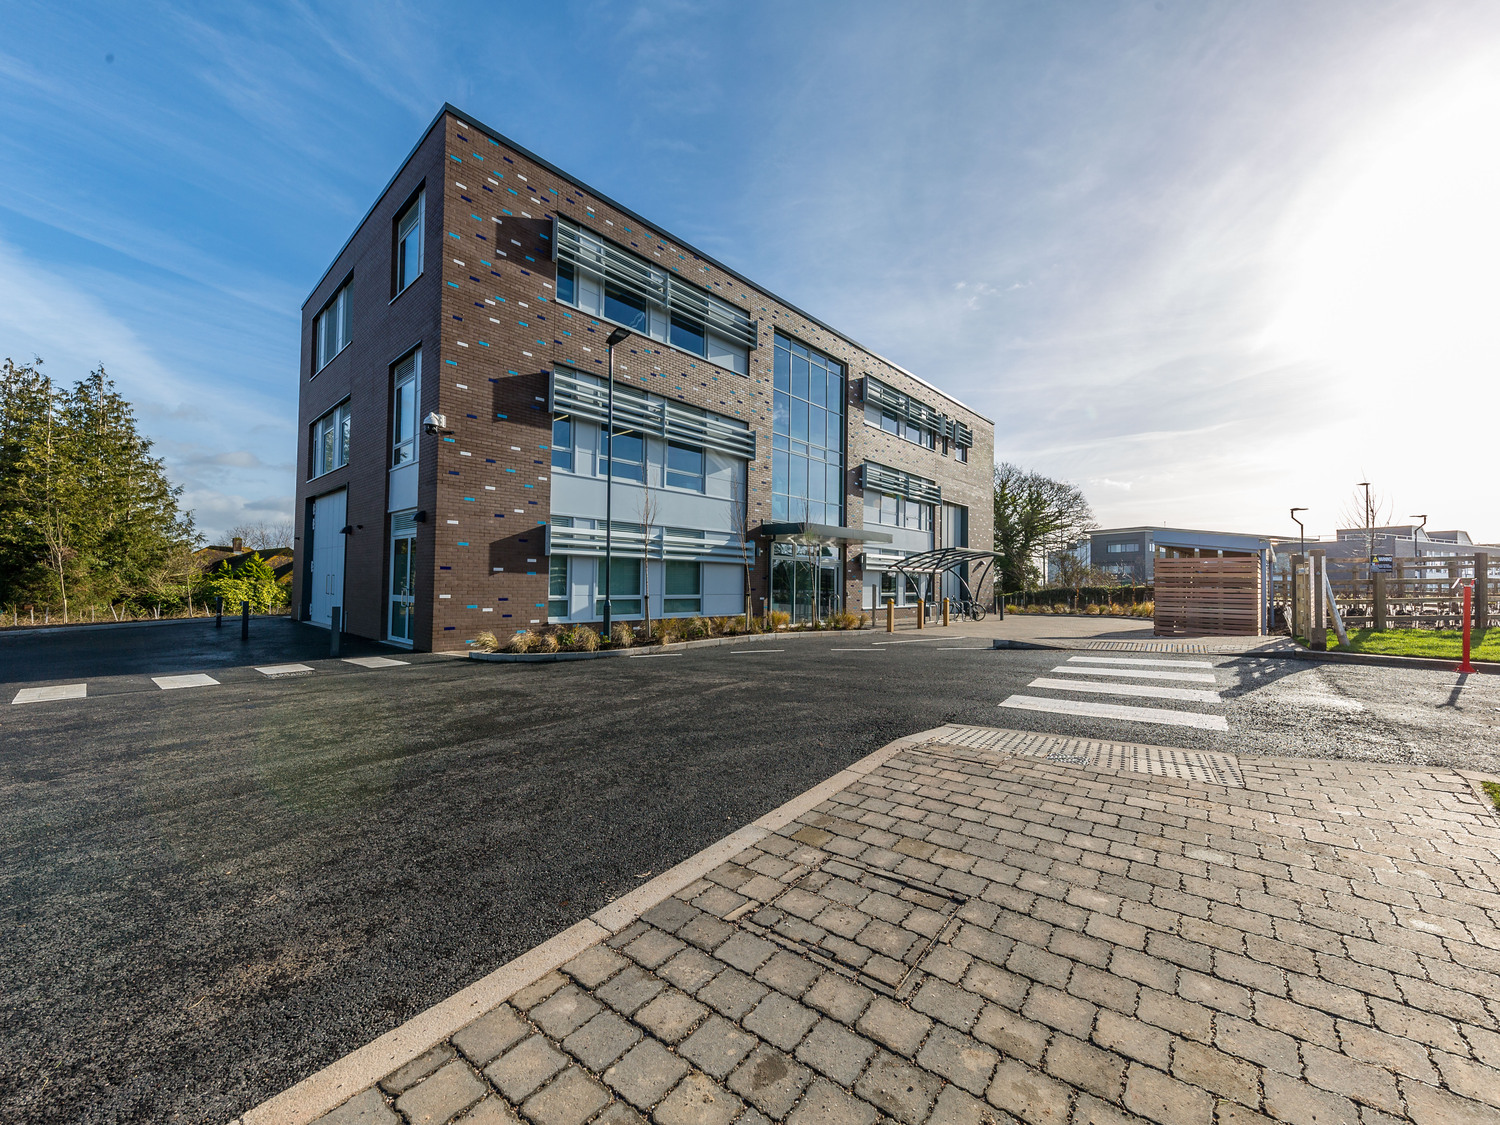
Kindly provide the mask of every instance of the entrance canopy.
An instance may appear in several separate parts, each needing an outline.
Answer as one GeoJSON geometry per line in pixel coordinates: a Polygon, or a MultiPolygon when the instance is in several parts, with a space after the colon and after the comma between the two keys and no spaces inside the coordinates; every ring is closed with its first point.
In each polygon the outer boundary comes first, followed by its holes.
{"type": "Polygon", "coordinates": [[[891,534],[860,529],[804,522],[763,523],[759,532],[777,541],[803,543],[808,545],[841,546],[856,543],[892,543],[893,538],[891,534]]]}
{"type": "Polygon", "coordinates": [[[994,561],[993,553],[972,548],[944,547],[907,556],[884,567],[886,571],[913,575],[952,572],[957,576],[962,590],[967,598],[978,601],[973,590],[983,588],[994,561]],[[964,578],[964,567],[974,565],[972,584],[964,578]]]}

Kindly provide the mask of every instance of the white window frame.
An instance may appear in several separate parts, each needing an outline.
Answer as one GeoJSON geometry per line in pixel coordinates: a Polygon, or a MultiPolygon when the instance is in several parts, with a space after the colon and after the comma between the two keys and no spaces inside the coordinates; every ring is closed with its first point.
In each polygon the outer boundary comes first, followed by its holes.
{"type": "Polygon", "coordinates": [[[702,562],[675,560],[665,560],[663,564],[662,593],[662,616],[699,616],[702,611],[703,585],[702,562]],[[674,594],[670,591],[668,576],[674,568],[695,568],[697,594],[674,594]],[[675,604],[673,608],[669,608],[669,603],[675,604]]]}
{"type": "Polygon", "coordinates": [[[425,271],[424,261],[425,241],[425,189],[419,191],[415,199],[401,212],[396,221],[395,262],[396,293],[397,297],[418,280],[425,271]],[[409,239],[415,242],[417,270],[408,280],[404,280],[406,271],[404,267],[408,258],[409,239]]]}
{"type": "Polygon", "coordinates": [[[549,589],[547,611],[549,620],[563,620],[570,616],[571,610],[570,583],[572,576],[568,555],[550,555],[549,560],[549,589]],[[553,596],[551,588],[554,569],[560,567],[562,576],[564,592],[561,598],[553,596]]]}
{"type": "Polygon", "coordinates": [[[701,494],[706,491],[706,481],[708,469],[706,449],[688,442],[669,440],[664,443],[663,474],[664,487],[681,489],[701,494]],[[696,476],[671,468],[671,454],[673,446],[696,452],[700,459],[700,471],[696,476]],[[688,479],[696,483],[681,483],[680,479],[688,479]],[[678,477],[679,481],[674,481],[672,477],[678,477]]]}
{"type": "Polygon", "coordinates": [[[317,419],[312,425],[313,444],[309,479],[315,479],[346,466],[348,462],[351,422],[349,403],[347,399],[317,419]],[[332,464],[326,463],[324,454],[327,443],[325,435],[332,436],[332,464]]]}
{"type": "Polygon", "coordinates": [[[350,282],[345,282],[319,313],[315,319],[313,341],[315,360],[314,374],[321,370],[348,346],[352,336],[350,282]]]}
{"type": "Polygon", "coordinates": [[[575,472],[578,443],[578,419],[569,413],[554,414],[552,434],[549,446],[551,453],[551,466],[554,471],[575,472]],[[569,443],[566,447],[556,444],[557,424],[564,421],[568,423],[569,443]],[[558,457],[560,453],[566,454],[565,463],[559,463],[558,457]]]}
{"type": "Polygon", "coordinates": [[[414,463],[419,459],[420,441],[420,425],[421,349],[419,348],[395,364],[393,376],[392,402],[391,469],[414,463]],[[403,440],[400,430],[402,419],[401,415],[402,389],[409,386],[409,391],[411,435],[403,440]],[[401,368],[411,363],[411,371],[404,375],[401,368]],[[402,450],[409,448],[409,456],[401,457],[402,450]]]}

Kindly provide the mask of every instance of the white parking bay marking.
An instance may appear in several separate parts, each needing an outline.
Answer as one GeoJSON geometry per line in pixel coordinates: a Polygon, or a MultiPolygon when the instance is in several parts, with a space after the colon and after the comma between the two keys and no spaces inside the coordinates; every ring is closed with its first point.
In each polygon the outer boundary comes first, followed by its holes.
{"type": "Polygon", "coordinates": [[[1028,686],[1076,692],[1084,692],[1213,704],[1223,702],[1218,692],[1204,689],[1178,688],[1147,684],[1115,683],[1044,678],[1033,679],[1028,686]]]}
{"type": "Polygon", "coordinates": [[[86,697],[86,683],[59,685],[21,689],[12,700],[12,704],[16,704],[84,698],[86,697]]]}
{"type": "Polygon", "coordinates": [[[371,669],[410,665],[409,661],[380,656],[365,656],[367,657],[343,658],[344,662],[371,669]]]}
{"type": "Polygon", "coordinates": [[[828,651],[835,652],[851,652],[874,653],[884,653],[884,648],[832,648],[828,651]]]}
{"type": "Polygon", "coordinates": [[[742,649],[740,650],[730,650],[732,655],[770,653],[777,653],[784,652],[784,649],[742,649]]]}
{"type": "Polygon", "coordinates": [[[998,706],[1041,712],[1177,726],[1183,726],[1214,731],[1228,731],[1228,723],[1224,717],[1187,712],[1112,704],[1012,695],[998,706]]]}
{"type": "Polygon", "coordinates": [[[1208,661],[1113,657],[1079,656],[1071,656],[1068,661],[1075,662],[1110,664],[1126,664],[1169,667],[1210,669],[1215,666],[1208,661]]]}
{"type": "Polygon", "coordinates": [[[1051,672],[1083,676],[1100,676],[1104,675],[1170,681],[1181,681],[1214,684],[1216,679],[1211,672],[1175,672],[1145,669],[1121,668],[1084,668],[1064,666],[1055,667],[1051,672]]]}
{"type": "Polygon", "coordinates": [[[257,671],[269,677],[308,673],[314,670],[305,664],[295,663],[282,665],[256,667],[257,671]]]}
{"type": "Polygon", "coordinates": [[[219,681],[206,674],[198,673],[179,675],[152,677],[153,681],[161,690],[170,690],[203,686],[219,686],[219,681]]]}

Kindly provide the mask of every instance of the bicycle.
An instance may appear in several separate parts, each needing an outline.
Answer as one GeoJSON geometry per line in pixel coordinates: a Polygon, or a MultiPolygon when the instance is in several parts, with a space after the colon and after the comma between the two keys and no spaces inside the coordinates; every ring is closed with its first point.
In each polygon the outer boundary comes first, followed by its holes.
{"type": "Polygon", "coordinates": [[[963,599],[958,602],[958,614],[960,618],[968,617],[977,623],[983,621],[987,613],[983,605],[975,600],[963,599]]]}

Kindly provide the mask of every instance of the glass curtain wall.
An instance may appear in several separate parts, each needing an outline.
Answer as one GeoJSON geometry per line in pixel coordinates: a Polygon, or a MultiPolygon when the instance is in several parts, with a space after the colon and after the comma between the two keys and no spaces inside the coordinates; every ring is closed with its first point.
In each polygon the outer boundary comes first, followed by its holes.
{"type": "Polygon", "coordinates": [[[844,408],[844,365],[779,334],[775,336],[772,521],[792,521],[843,526],[844,408]]]}

